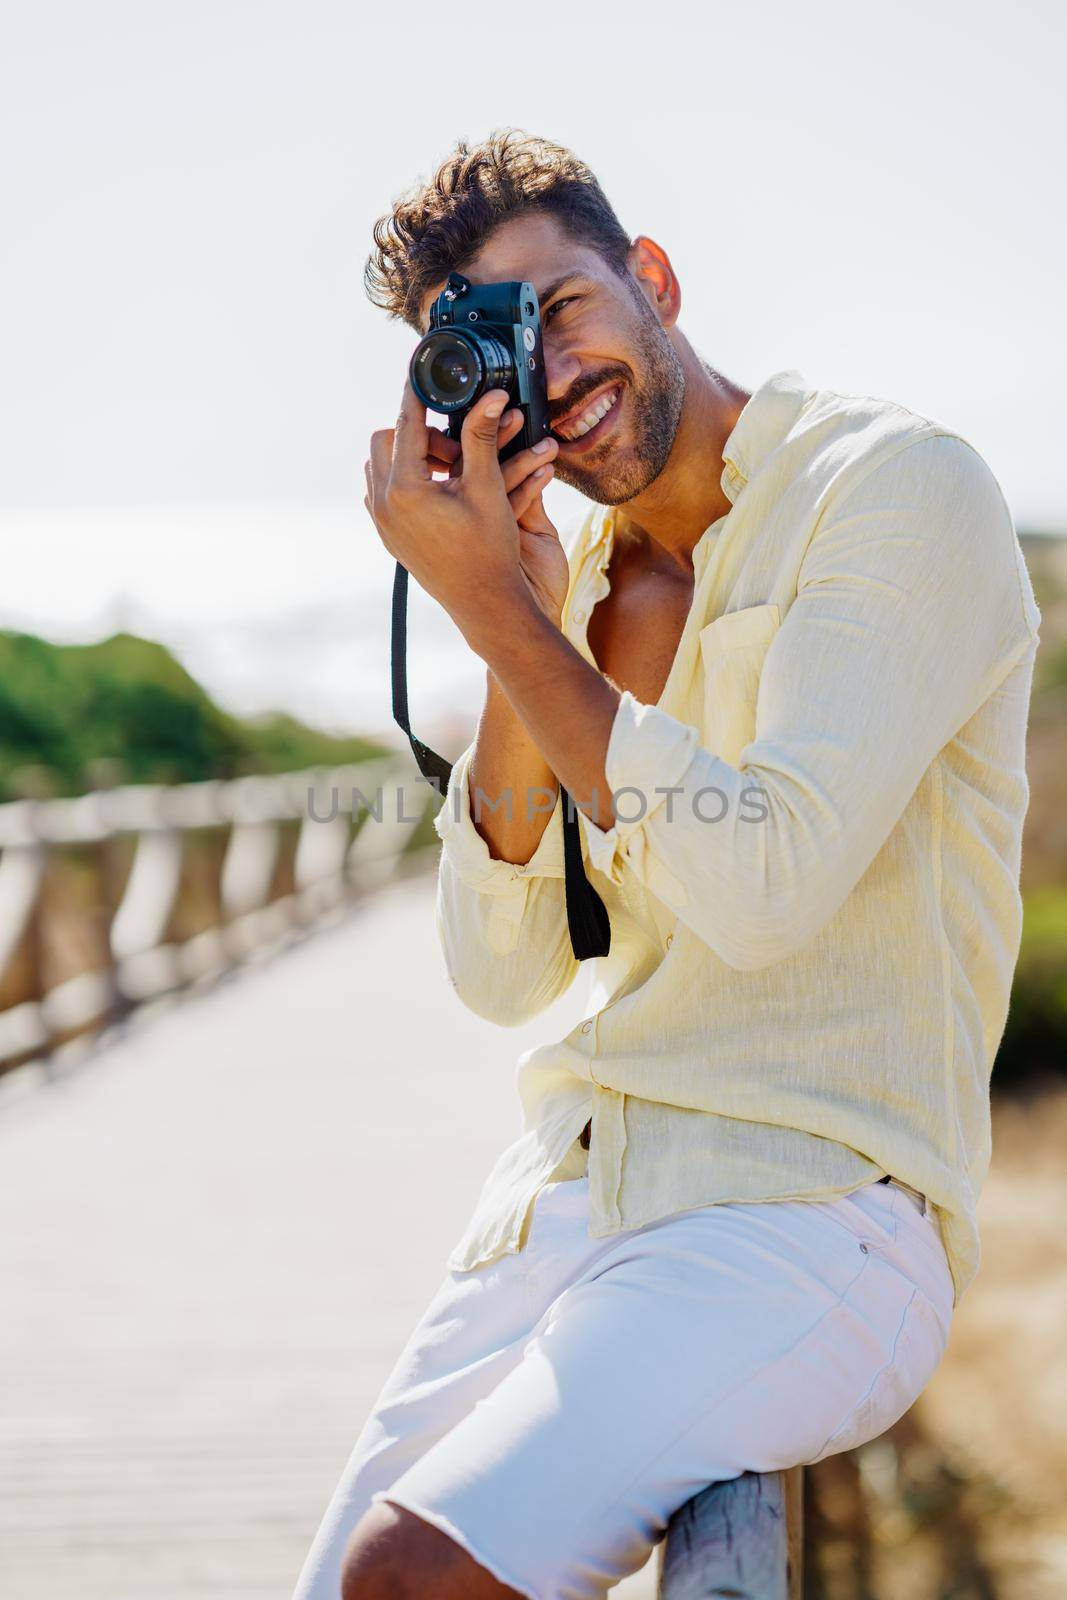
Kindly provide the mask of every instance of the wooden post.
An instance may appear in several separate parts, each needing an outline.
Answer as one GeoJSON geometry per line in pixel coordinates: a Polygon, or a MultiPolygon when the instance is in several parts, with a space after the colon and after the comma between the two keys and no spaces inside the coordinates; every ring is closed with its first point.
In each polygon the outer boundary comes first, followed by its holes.
{"type": "MultiPolygon", "coordinates": [[[[123,900],[131,863],[131,847],[128,838],[108,827],[105,816],[101,821],[101,835],[94,845],[99,889],[95,910],[96,926],[94,942],[105,972],[106,1010],[98,1021],[118,1022],[132,1010],[132,1003],[122,990],[111,940],[112,925],[123,900]]],[[[106,798],[119,786],[123,777],[122,763],[109,758],[96,758],[88,764],[88,774],[93,791],[106,798]]]]}
{"type": "Polygon", "coordinates": [[[26,798],[0,804],[0,1069],[53,1047],[53,1035],[66,1036],[122,1014],[143,1000],[211,975],[260,947],[269,947],[291,927],[307,925],[367,889],[398,875],[407,856],[414,818],[393,819],[397,795],[383,793],[384,820],[351,839],[353,794],[371,808],[377,790],[409,768],[408,758],[387,754],[343,767],[175,785],[116,784],[117,772],[99,768],[95,775],[102,786],[81,797],[47,798],[41,773],[23,772],[26,798]],[[49,957],[56,936],[79,910],[49,903],[48,880],[53,857],[70,846],[90,846],[97,854],[102,888],[93,914],[106,947],[99,962],[56,978],[49,957]],[[201,891],[194,907],[182,906],[192,880],[185,863],[187,841],[204,831],[211,846],[202,853],[210,869],[191,886],[201,891]],[[324,787],[338,792],[338,816],[313,806],[309,797],[324,787]]]}
{"type": "Polygon", "coordinates": [[[661,1553],[659,1600],[794,1600],[802,1600],[802,1545],[803,1467],[788,1470],[761,1474],[751,1472],[713,1484],[679,1508],[670,1521],[661,1553]]]}

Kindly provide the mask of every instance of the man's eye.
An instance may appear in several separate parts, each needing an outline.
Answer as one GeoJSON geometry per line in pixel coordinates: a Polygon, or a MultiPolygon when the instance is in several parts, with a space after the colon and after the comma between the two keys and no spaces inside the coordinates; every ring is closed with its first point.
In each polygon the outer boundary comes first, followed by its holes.
{"type": "Polygon", "coordinates": [[[572,296],[563,298],[553,302],[542,315],[542,323],[547,322],[553,313],[557,311],[563,306],[572,302],[579,297],[572,296]]]}

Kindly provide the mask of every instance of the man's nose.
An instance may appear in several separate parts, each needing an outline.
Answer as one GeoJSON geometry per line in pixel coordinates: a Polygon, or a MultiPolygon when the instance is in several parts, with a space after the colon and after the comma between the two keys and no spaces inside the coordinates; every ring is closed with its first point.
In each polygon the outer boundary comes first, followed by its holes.
{"type": "Polygon", "coordinates": [[[545,350],[545,374],[548,397],[552,401],[558,401],[568,393],[581,373],[581,363],[578,357],[563,351],[551,351],[545,350]]]}

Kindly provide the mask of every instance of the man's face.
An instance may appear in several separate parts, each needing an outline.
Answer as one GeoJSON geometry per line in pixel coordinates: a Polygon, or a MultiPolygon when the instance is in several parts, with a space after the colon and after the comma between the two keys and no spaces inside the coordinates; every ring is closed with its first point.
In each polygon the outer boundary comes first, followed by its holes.
{"type": "MultiPolygon", "coordinates": [[[[472,260],[460,268],[473,284],[515,280],[532,282],[540,300],[550,418],[559,445],[554,475],[598,503],[619,506],[635,498],[659,476],[667,462],[678,426],[685,390],[684,369],[665,328],[635,275],[619,276],[593,248],[574,242],[552,216],[519,217],[501,225],[472,260]]],[[[444,280],[427,295],[420,309],[423,329],[428,328],[430,306],[444,287],[444,280]]]]}

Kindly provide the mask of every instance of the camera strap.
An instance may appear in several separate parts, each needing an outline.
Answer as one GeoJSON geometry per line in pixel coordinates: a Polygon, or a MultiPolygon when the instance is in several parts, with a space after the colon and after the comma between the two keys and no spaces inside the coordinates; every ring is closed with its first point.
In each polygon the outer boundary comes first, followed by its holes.
{"type": "MultiPolygon", "coordinates": [[[[561,783],[566,911],[573,954],[579,961],[608,953],[610,946],[610,921],[602,899],[586,876],[577,812],[561,783]]],[[[410,727],[407,682],[407,598],[409,573],[398,560],[395,571],[392,600],[391,660],[392,708],[394,718],[408,739],[420,772],[443,797],[447,788],[453,766],[415,736],[410,727]]]]}

